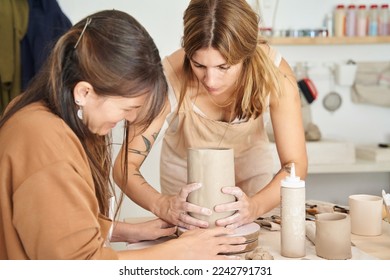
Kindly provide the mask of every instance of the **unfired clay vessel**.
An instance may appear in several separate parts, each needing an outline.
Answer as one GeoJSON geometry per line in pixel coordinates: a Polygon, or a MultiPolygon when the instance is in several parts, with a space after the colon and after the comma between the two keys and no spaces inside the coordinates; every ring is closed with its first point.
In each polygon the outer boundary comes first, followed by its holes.
{"type": "Polygon", "coordinates": [[[340,260],[349,259],[352,257],[351,248],[351,232],[350,219],[348,215],[343,213],[321,213],[316,215],[316,222],[315,244],[316,254],[320,257],[327,259],[334,260],[340,260]]]}
{"type": "Polygon", "coordinates": [[[351,219],[351,232],[354,234],[366,236],[376,236],[382,234],[382,212],[383,198],[378,196],[373,195],[359,194],[349,196],[349,212],[351,219]]]}
{"type": "Polygon", "coordinates": [[[188,168],[187,172],[188,176],[188,184],[193,183],[203,183],[201,188],[190,193],[188,197],[188,202],[213,210],[213,212],[211,216],[202,215],[189,212],[189,215],[202,220],[209,222],[209,227],[215,227],[215,221],[219,219],[227,217],[235,213],[233,211],[220,213],[214,212],[214,207],[219,204],[221,204],[235,201],[235,197],[232,195],[223,194],[221,190],[222,187],[231,187],[235,186],[234,157],[233,149],[213,148],[204,148],[200,149],[188,149],[188,168]]]}

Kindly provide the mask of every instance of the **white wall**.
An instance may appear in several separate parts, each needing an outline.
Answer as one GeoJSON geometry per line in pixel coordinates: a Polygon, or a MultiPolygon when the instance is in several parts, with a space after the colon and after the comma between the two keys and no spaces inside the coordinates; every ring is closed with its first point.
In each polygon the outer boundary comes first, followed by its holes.
{"type": "MultiPolygon", "coordinates": [[[[315,46],[276,46],[292,67],[298,62],[308,63],[309,69],[309,76],[315,84],[319,93],[318,99],[311,104],[313,122],[319,126],[324,138],[329,138],[350,141],[356,143],[367,143],[390,142],[390,108],[367,105],[356,105],[350,101],[350,88],[331,84],[334,77],[330,75],[329,66],[352,59],[357,62],[368,61],[390,61],[390,44],[378,44],[376,45],[337,45],[315,46]],[[330,90],[335,90],[341,94],[343,100],[342,106],[337,112],[327,112],[322,105],[323,98],[330,90]]],[[[336,4],[355,4],[390,3],[390,1],[381,0],[375,1],[362,0],[356,1],[324,0],[320,1],[304,0],[279,0],[278,6],[276,0],[262,0],[260,6],[266,26],[271,26],[274,21],[274,30],[295,29],[318,29],[324,26],[325,15],[331,12],[336,4]],[[277,9],[275,14],[275,5],[277,9]]],[[[249,1],[255,3],[255,0],[249,1]]]]}
{"type": "MultiPolygon", "coordinates": [[[[329,66],[351,59],[357,61],[390,61],[390,44],[376,45],[344,45],[308,46],[276,46],[292,67],[298,62],[307,62],[309,66],[309,76],[315,84],[319,92],[318,99],[310,105],[312,113],[313,122],[318,125],[321,131],[323,138],[350,141],[356,143],[367,143],[390,142],[390,108],[367,105],[358,105],[351,102],[350,97],[350,88],[332,85],[329,66]],[[341,108],[333,113],[326,111],[322,105],[322,99],[329,91],[334,89],[342,95],[343,100],[341,108]]],[[[182,13],[190,0],[109,0],[86,0],[82,1],[70,0],[57,0],[64,12],[73,23],[94,12],[104,9],[116,9],[128,12],[141,22],[153,37],[162,57],[170,53],[179,47],[182,30],[182,13]]],[[[370,4],[376,1],[323,0],[319,1],[307,0],[247,0],[255,7],[260,7],[260,12],[265,26],[270,26],[274,23],[274,29],[286,29],[321,28],[326,14],[331,12],[335,4],[370,4]]],[[[372,192],[376,193],[383,188],[389,192],[390,173],[381,174],[363,174],[328,176],[330,175],[311,175],[307,178],[308,192],[308,198],[319,199],[326,199],[340,203],[345,203],[348,195],[354,192],[372,192]]],[[[158,145],[142,168],[147,172],[146,177],[158,190],[158,145]]],[[[126,200],[123,216],[147,215],[146,212],[134,206],[130,201],[126,200]]],[[[389,0],[378,0],[377,4],[390,3],[389,0]]]]}
{"type": "Polygon", "coordinates": [[[180,46],[180,40],[182,32],[182,15],[185,8],[188,4],[189,0],[101,0],[57,0],[63,11],[74,24],[88,15],[101,10],[110,9],[115,9],[124,11],[130,14],[138,20],[148,31],[154,39],[160,51],[160,55],[164,56],[172,52],[180,46]]]}

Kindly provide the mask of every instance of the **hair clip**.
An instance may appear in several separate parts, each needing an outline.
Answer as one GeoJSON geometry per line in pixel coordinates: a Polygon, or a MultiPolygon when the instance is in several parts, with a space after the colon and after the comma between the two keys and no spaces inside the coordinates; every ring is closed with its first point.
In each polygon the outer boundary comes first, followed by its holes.
{"type": "Polygon", "coordinates": [[[92,18],[87,18],[86,21],[85,25],[80,35],[80,36],[77,41],[74,47],[74,49],[76,49],[79,43],[80,42],[83,35],[87,27],[91,22],[92,20],[92,18]]]}

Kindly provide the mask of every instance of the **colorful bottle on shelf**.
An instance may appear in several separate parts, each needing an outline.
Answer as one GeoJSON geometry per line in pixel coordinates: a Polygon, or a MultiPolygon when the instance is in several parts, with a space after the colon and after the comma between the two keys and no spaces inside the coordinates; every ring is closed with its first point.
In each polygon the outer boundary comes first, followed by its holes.
{"type": "Polygon", "coordinates": [[[367,9],[366,5],[363,4],[358,6],[356,24],[356,35],[359,36],[367,36],[368,17],[367,16],[367,9]]]}
{"type": "Polygon", "coordinates": [[[382,4],[380,10],[379,8],[378,23],[378,35],[381,36],[386,36],[390,35],[390,31],[389,24],[390,24],[389,17],[389,5],[387,4],[382,4]]]}
{"type": "Polygon", "coordinates": [[[377,4],[373,4],[371,5],[370,6],[368,20],[368,25],[369,23],[368,30],[368,35],[371,36],[378,36],[378,6],[377,4]]]}
{"type": "Polygon", "coordinates": [[[306,230],[305,219],[306,215],[305,202],[305,181],[301,180],[295,173],[295,165],[292,163],[290,175],[281,181],[281,255],[285,257],[296,258],[304,257],[306,253],[305,241],[306,237],[306,230]]]}
{"type": "Polygon", "coordinates": [[[334,13],[334,35],[338,37],[342,37],[345,36],[345,21],[346,15],[345,6],[342,4],[340,4],[336,6],[334,13]]]}
{"type": "Polygon", "coordinates": [[[351,4],[350,6],[349,4],[347,9],[346,16],[346,28],[345,30],[346,36],[351,37],[356,36],[356,6],[351,4]]]}

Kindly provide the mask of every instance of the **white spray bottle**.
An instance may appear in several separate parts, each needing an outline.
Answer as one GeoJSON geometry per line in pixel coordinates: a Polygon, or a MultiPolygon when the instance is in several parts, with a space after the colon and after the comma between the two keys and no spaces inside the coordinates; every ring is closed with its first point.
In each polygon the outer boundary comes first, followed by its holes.
{"type": "Polygon", "coordinates": [[[295,166],[292,162],[290,175],[281,181],[281,255],[286,257],[295,258],[303,257],[306,255],[305,242],[306,239],[305,224],[306,211],[305,206],[305,181],[301,180],[295,173],[295,166]]]}

